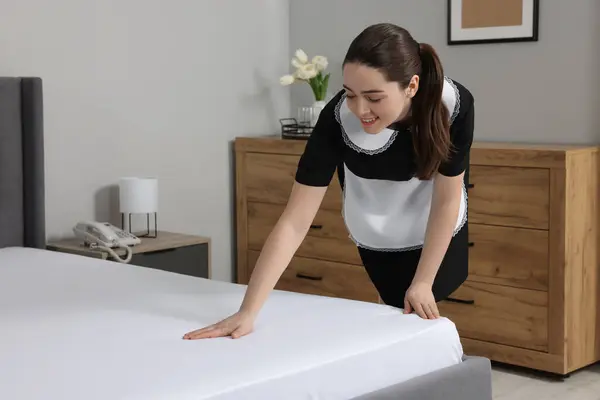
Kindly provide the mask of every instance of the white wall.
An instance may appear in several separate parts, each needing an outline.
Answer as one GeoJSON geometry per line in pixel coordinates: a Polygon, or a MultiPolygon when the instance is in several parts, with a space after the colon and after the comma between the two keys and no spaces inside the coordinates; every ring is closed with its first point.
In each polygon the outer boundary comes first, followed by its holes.
{"type": "Polygon", "coordinates": [[[235,136],[269,134],[278,131],[278,118],[289,115],[289,92],[279,86],[278,79],[289,63],[289,3],[281,0],[105,0],[87,1],[65,0],[11,0],[3,2],[0,17],[0,76],[41,76],[44,80],[47,205],[47,227],[50,238],[70,235],[72,226],[79,220],[90,218],[120,223],[113,184],[122,176],[151,175],[159,177],[160,195],[159,228],[210,236],[213,240],[213,266],[215,279],[230,280],[233,272],[233,238],[231,141],[235,136]]]}
{"type": "MultiPolygon", "coordinates": [[[[438,51],[448,75],[462,82],[472,90],[476,99],[476,139],[530,142],[600,143],[600,23],[600,0],[540,0],[540,41],[529,43],[495,44],[460,46],[446,46],[446,0],[326,0],[291,0],[291,49],[304,48],[311,56],[317,53],[330,57],[332,64],[331,93],[341,88],[341,62],[352,39],[367,25],[378,22],[392,22],[407,28],[418,41],[431,43],[438,51]]],[[[292,101],[294,107],[311,101],[309,87],[294,86],[292,101]]]]}

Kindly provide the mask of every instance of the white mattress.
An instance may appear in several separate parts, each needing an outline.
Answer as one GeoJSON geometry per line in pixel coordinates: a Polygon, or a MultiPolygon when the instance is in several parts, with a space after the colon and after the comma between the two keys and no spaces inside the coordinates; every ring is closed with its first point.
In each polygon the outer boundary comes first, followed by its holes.
{"type": "Polygon", "coordinates": [[[398,310],[382,305],[276,291],[268,300],[251,335],[235,340],[228,338],[188,341],[180,339],[184,333],[214,322],[237,310],[244,294],[245,286],[196,278],[123,264],[46,251],[20,248],[0,249],[0,399],[118,400],[261,399],[347,399],[461,362],[462,347],[454,324],[445,318],[428,322],[415,315],[404,315],[398,310]]]}

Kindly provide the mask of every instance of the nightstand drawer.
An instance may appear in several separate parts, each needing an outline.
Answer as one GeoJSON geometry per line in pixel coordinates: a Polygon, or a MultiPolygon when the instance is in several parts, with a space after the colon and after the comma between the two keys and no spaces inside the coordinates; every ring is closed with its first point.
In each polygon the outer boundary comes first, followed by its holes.
{"type": "Polygon", "coordinates": [[[132,256],[131,264],[197,277],[209,278],[209,253],[208,244],[193,245],[166,249],[135,254],[132,256]]]}

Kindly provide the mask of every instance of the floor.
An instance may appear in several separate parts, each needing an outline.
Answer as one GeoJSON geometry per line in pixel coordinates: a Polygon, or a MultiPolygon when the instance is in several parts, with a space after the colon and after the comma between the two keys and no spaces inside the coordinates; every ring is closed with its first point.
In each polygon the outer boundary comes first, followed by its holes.
{"type": "Polygon", "coordinates": [[[500,400],[546,400],[600,400],[600,363],[576,372],[564,380],[560,380],[554,377],[529,371],[496,364],[493,367],[493,400],[500,400]]]}

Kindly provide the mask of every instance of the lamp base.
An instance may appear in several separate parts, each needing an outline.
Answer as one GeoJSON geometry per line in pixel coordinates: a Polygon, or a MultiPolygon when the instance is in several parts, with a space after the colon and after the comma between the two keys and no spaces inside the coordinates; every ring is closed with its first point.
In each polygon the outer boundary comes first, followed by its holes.
{"type": "MultiPolygon", "coordinates": [[[[147,225],[147,232],[144,234],[138,234],[135,236],[142,238],[144,237],[149,238],[157,238],[157,213],[155,212],[153,213],[146,213],[147,225]],[[151,235],[150,226],[150,215],[153,214],[154,218],[154,231],[151,235]]],[[[133,234],[131,227],[132,225],[131,213],[128,213],[128,220],[127,231],[132,234],[133,234]]],[[[125,231],[125,213],[121,213],[121,228],[125,231]]]]}

